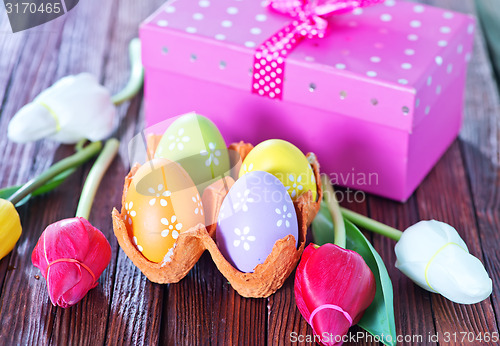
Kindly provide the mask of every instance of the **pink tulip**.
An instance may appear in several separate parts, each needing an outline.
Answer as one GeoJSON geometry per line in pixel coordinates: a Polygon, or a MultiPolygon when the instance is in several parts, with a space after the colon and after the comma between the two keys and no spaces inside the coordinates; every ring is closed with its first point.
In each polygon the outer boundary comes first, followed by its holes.
{"type": "Polygon", "coordinates": [[[111,247],[104,235],[84,218],[80,217],[75,217],[56,222],[48,226],[42,234],[32,254],[33,265],[39,268],[47,283],[47,287],[52,304],[65,308],[73,305],[80,301],[87,293],[91,289],[97,286],[97,280],[109,263],[111,258],[111,247]]]}
{"type": "Polygon", "coordinates": [[[356,252],[344,249],[334,244],[326,244],[319,247],[311,243],[304,251],[296,272],[295,283],[295,297],[298,308],[302,315],[311,326],[322,345],[341,345],[343,337],[348,331],[351,326],[359,322],[364,312],[374,299],[376,288],[374,276],[362,257],[356,252]]]}

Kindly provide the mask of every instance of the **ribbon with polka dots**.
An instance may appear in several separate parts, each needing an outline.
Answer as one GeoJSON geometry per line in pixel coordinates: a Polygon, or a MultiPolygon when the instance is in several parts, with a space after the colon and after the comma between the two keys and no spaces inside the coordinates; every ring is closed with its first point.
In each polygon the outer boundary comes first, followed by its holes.
{"type": "Polygon", "coordinates": [[[256,50],[254,58],[252,85],[252,93],[273,99],[282,99],[284,78],[285,60],[287,56],[303,39],[316,37],[321,38],[325,37],[328,21],[323,17],[350,12],[357,8],[364,7],[383,2],[383,0],[271,0],[269,6],[271,10],[292,17],[294,20],[262,43],[256,50]]]}

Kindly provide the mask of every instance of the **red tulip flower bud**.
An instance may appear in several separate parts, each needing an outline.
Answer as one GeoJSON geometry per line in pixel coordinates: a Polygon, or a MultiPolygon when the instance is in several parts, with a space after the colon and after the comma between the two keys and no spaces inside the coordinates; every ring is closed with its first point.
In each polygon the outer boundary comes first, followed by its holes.
{"type": "Polygon", "coordinates": [[[298,308],[302,315],[311,326],[323,345],[341,345],[343,337],[348,331],[351,326],[357,324],[365,311],[373,301],[376,290],[376,286],[374,276],[362,257],[356,252],[344,249],[334,244],[328,244],[318,247],[311,243],[304,251],[296,272],[295,283],[295,297],[298,308]]]}
{"type": "Polygon", "coordinates": [[[87,293],[91,289],[97,286],[97,280],[109,263],[111,258],[111,247],[104,235],[84,218],[76,217],[59,221],[48,226],[42,234],[32,254],[33,265],[39,268],[47,283],[47,287],[52,304],[65,308],[73,305],[80,301],[87,293]]]}

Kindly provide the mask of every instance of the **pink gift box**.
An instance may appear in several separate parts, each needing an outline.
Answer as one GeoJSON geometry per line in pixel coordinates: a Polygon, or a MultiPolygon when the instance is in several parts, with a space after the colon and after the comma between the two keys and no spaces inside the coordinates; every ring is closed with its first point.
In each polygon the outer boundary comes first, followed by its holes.
{"type": "Polygon", "coordinates": [[[256,144],[269,138],[281,138],[292,142],[305,152],[316,152],[323,172],[329,173],[334,183],[402,201],[409,197],[458,134],[462,120],[464,87],[467,67],[473,42],[474,17],[414,3],[388,0],[384,3],[328,18],[329,24],[325,38],[304,39],[286,58],[281,101],[252,93],[252,79],[255,49],[265,40],[291,22],[291,18],[267,9],[266,1],[246,0],[179,0],[168,2],[142,24],[140,29],[145,77],[146,124],[150,126],[168,118],[194,110],[214,121],[228,143],[242,140],[256,144]]]}

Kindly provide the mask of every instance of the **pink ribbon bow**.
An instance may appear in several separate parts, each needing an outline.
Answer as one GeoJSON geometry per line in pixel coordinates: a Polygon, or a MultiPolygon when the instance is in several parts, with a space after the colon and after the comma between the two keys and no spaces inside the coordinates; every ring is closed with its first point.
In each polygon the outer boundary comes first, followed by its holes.
{"type": "Polygon", "coordinates": [[[336,14],[341,14],[353,11],[355,9],[379,3],[385,0],[271,0],[269,6],[274,11],[292,17],[294,20],[269,38],[257,48],[254,57],[252,92],[259,95],[281,100],[283,88],[285,59],[289,53],[305,38],[324,37],[328,26],[328,21],[324,18],[336,14]]]}

